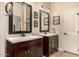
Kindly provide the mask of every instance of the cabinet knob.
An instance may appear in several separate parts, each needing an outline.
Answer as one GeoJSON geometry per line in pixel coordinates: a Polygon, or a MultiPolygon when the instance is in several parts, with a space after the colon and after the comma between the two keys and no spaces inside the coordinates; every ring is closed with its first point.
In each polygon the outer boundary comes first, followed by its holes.
{"type": "Polygon", "coordinates": [[[29,53],[30,53],[29,49],[28,52],[29,53]]]}
{"type": "Polygon", "coordinates": [[[41,50],[41,48],[38,49],[41,50]]]}
{"type": "Polygon", "coordinates": [[[25,51],[25,54],[27,54],[27,51],[25,51]]]}

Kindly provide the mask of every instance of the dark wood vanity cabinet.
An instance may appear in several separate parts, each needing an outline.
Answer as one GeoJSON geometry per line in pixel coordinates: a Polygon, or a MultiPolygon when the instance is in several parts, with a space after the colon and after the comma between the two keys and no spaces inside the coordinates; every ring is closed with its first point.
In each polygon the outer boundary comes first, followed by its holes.
{"type": "Polygon", "coordinates": [[[55,36],[49,36],[51,37],[44,36],[43,39],[43,53],[45,56],[49,56],[53,53],[58,50],[58,35],[53,35],[55,36]]]}
{"type": "Polygon", "coordinates": [[[24,42],[14,43],[14,44],[8,41],[7,40],[7,45],[6,56],[11,57],[42,57],[43,55],[43,39],[35,39],[37,40],[33,40],[24,42]]]}

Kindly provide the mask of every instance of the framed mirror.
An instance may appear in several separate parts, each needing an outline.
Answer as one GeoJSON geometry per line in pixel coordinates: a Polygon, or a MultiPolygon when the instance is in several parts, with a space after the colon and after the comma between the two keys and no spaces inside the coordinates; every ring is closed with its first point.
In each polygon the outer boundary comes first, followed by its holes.
{"type": "Polygon", "coordinates": [[[13,11],[11,15],[9,15],[9,34],[20,33],[28,33],[32,32],[32,6],[24,2],[11,2],[11,3],[13,7],[13,9],[12,7],[13,11]]]}
{"type": "Polygon", "coordinates": [[[40,10],[40,32],[49,32],[49,13],[42,10],[40,10]]]}

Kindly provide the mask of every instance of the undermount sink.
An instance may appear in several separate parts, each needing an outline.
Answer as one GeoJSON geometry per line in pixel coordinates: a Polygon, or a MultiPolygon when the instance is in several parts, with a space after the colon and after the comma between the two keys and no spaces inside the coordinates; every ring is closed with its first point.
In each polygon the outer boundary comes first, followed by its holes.
{"type": "Polygon", "coordinates": [[[32,40],[42,38],[42,36],[34,35],[27,35],[29,36],[20,37],[22,36],[12,37],[7,37],[6,39],[12,43],[16,43],[19,42],[32,40]]]}
{"type": "Polygon", "coordinates": [[[44,34],[46,33],[41,33],[37,35],[46,36],[53,36],[58,34],[48,33],[44,34]]]}

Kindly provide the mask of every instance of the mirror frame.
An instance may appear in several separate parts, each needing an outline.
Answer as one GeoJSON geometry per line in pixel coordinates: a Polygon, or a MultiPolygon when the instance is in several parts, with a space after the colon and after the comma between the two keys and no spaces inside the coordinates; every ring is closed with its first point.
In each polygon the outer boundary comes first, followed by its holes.
{"type": "MultiPolygon", "coordinates": [[[[13,32],[13,26],[12,28],[13,24],[13,12],[12,15],[9,15],[9,34],[16,34],[27,33],[31,33],[32,31],[32,6],[24,2],[21,3],[24,3],[30,7],[30,31],[17,31],[13,32]]],[[[12,5],[13,7],[13,2],[10,2],[12,5]]]]}
{"type": "Polygon", "coordinates": [[[40,17],[39,15],[40,21],[40,32],[49,32],[49,13],[44,11],[45,10],[40,10],[40,17]],[[48,29],[47,30],[43,30],[41,29],[42,25],[41,24],[41,20],[42,16],[41,15],[43,11],[44,13],[48,14],[48,29]]]}

